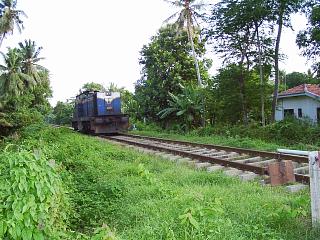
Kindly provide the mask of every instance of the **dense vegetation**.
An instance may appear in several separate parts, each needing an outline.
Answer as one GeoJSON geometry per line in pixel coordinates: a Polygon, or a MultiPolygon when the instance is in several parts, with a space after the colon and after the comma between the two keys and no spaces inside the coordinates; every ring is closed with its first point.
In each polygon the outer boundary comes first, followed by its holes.
{"type": "Polygon", "coordinates": [[[307,121],[303,120],[291,119],[290,118],[283,121],[270,124],[265,127],[261,127],[253,125],[248,126],[238,125],[219,125],[214,127],[208,126],[204,128],[195,129],[186,133],[178,129],[164,130],[154,124],[146,124],[139,122],[135,125],[136,129],[135,133],[150,136],[155,136],[173,139],[186,140],[196,142],[222,145],[263,150],[272,151],[276,151],[280,148],[310,150],[317,150],[320,146],[319,135],[320,131],[319,126],[314,125],[307,121]]]}
{"type": "MultiPolygon", "coordinates": [[[[312,1],[262,1],[258,0],[248,1],[233,1],[225,0],[210,6],[192,1],[167,1],[181,8],[175,23],[161,28],[156,36],[151,39],[151,43],[142,47],[140,63],[143,69],[141,79],[137,81],[133,99],[136,112],[132,117],[145,122],[155,122],[166,128],[178,128],[186,130],[199,127],[202,117],[207,125],[236,124],[251,125],[249,124],[264,125],[273,121],[278,91],[305,83],[319,83],[319,77],[317,71],[309,70],[307,74],[294,72],[287,74],[279,69],[279,61],[285,57],[279,50],[283,28],[291,26],[291,17],[293,13],[304,12],[309,19],[309,26],[307,30],[300,33],[296,40],[304,54],[314,61],[315,70],[317,65],[319,53],[317,47],[319,43],[318,34],[318,5],[312,1]],[[203,58],[204,51],[201,47],[205,43],[207,49],[213,50],[223,60],[223,64],[215,76],[209,76],[208,72],[211,62],[203,58]],[[200,18],[204,22],[203,27],[196,24],[200,18]],[[198,69],[201,77],[201,85],[197,76],[198,69]],[[195,64],[192,58],[196,58],[199,62],[195,64]],[[192,39],[189,30],[192,29],[192,39]]],[[[174,19],[173,15],[168,19],[174,19]]]]}
{"type": "MultiPolygon", "coordinates": [[[[49,79],[49,71],[38,63],[43,59],[40,55],[42,47],[38,47],[34,41],[30,40],[25,40],[16,47],[7,49],[7,52],[1,52],[2,60],[0,67],[0,137],[6,135],[10,134],[22,127],[35,122],[43,121],[44,117],[50,110],[50,106],[48,99],[52,94],[49,79]]],[[[14,0],[2,0],[0,3],[0,44],[9,35],[13,33],[15,26],[20,32],[23,28],[23,17],[26,16],[24,12],[16,9],[17,2],[14,0]]]]}
{"type": "MultiPolygon", "coordinates": [[[[250,1],[236,0],[224,0],[212,5],[201,4],[194,0],[188,1],[181,0],[177,1],[166,1],[181,9],[167,19],[164,25],[148,44],[143,46],[139,61],[142,68],[142,77],[136,82],[134,94],[113,84],[107,87],[93,82],[85,84],[81,90],[121,91],[123,99],[123,110],[131,115],[131,119],[148,122],[154,122],[167,129],[177,128],[187,131],[206,125],[211,126],[224,124],[263,125],[273,122],[278,91],[304,83],[320,83],[317,71],[319,51],[316,50],[319,43],[319,5],[316,1],[294,0],[280,1],[276,0],[268,1],[254,0],[250,1]],[[298,12],[305,13],[309,22],[306,30],[300,32],[297,37],[297,43],[304,55],[314,62],[313,71],[309,70],[307,74],[294,72],[287,74],[279,70],[279,61],[284,58],[279,49],[283,28],[291,26],[291,15],[298,12]],[[207,50],[211,50],[223,60],[223,64],[215,76],[210,76],[208,71],[213,62],[204,57],[207,50]]],[[[51,110],[47,100],[51,95],[48,70],[39,65],[41,49],[34,41],[26,40],[17,47],[2,53],[4,62],[0,70],[0,115],[1,135],[7,135],[29,123],[45,119],[49,122],[60,124],[70,124],[73,101],[60,102],[51,110]]],[[[0,6],[0,25],[1,43],[16,29],[22,31],[25,13],[17,8],[17,0],[3,0],[0,6]]]]}
{"type": "Polygon", "coordinates": [[[115,235],[119,239],[288,239],[315,239],[317,232],[311,232],[308,191],[296,194],[286,193],[283,188],[270,188],[261,186],[258,182],[244,183],[234,178],[225,177],[222,173],[210,173],[194,170],[187,166],[173,163],[154,156],[146,155],[111,144],[103,140],[81,135],[64,128],[57,129],[44,126],[34,125],[24,130],[19,141],[9,139],[2,146],[0,166],[1,171],[0,182],[6,181],[11,184],[1,184],[0,195],[4,207],[0,209],[0,236],[19,240],[21,235],[26,239],[115,239],[115,235]]]}
{"type": "MultiPolygon", "coordinates": [[[[149,156],[108,143],[104,140],[87,137],[63,128],[52,128],[40,123],[45,121],[61,125],[70,125],[74,101],[59,102],[52,109],[47,99],[52,95],[48,69],[40,65],[42,47],[38,47],[33,40],[25,40],[1,53],[3,59],[0,69],[0,239],[224,239],[316,239],[319,233],[311,229],[308,191],[290,195],[281,188],[261,187],[258,182],[242,183],[234,178],[229,178],[220,173],[208,173],[166,161],[154,156],[149,156]]],[[[120,91],[122,96],[123,111],[129,114],[139,130],[147,128],[139,122],[148,122],[149,131],[140,133],[198,141],[273,150],[279,146],[289,146],[302,149],[319,147],[319,127],[302,120],[293,119],[273,124],[278,91],[304,83],[319,83],[319,5],[316,1],[292,0],[223,0],[214,5],[206,6],[193,0],[166,1],[180,8],[142,49],[139,61],[142,68],[142,75],[136,84],[134,94],[112,83],[108,87],[93,82],[85,84],[81,90],[120,91]],[[309,22],[308,27],[297,36],[297,43],[303,54],[313,61],[313,69],[306,73],[285,73],[279,69],[279,61],[284,57],[280,51],[281,35],[284,27],[290,27],[292,13],[305,12],[309,22]],[[208,71],[213,62],[205,57],[206,50],[210,48],[223,59],[223,64],[215,76],[210,76],[208,71]],[[206,28],[199,26],[197,21],[205,22],[206,28]],[[170,132],[162,132],[164,127],[170,132]]],[[[17,8],[17,0],[0,0],[0,45],[15,30],[22,30],[25,13],[17,8]]]]}

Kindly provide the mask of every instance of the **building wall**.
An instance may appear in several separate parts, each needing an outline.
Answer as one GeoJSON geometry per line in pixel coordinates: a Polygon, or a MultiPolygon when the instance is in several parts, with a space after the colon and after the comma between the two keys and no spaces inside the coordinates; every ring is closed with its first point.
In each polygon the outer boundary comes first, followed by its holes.
{"type": "Polygon", "coordinates": [[[290,97],[286,98],[278,99],[278,103],[276,112],[275,117],[276,121],[283,120],[284,116],[284,109],[294,109],[294,113],[295,117],[298,117],[298,109],[301,108],[302,110],[302,115],[303,117],[307,117],[311,119],[315,122],[317,121],[317,108],[320,108],[320,102],[310,97],[306,96],[297,96],[295,97],[290,97]]]}

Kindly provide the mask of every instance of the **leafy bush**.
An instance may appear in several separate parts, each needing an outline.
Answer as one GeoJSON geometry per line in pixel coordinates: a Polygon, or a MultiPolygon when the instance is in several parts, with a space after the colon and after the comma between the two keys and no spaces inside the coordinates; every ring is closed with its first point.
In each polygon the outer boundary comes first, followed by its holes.
{"type": "Polygon", "coordinates": [[[62,230],[65,230],[66,208],[65,194],[62,186],[62,182],[59,173],[59,166],[52,160],[48,161],[45,155],[37,151],[33,153],[29,151],[21,150],[16,152],[12,151],[6,151],[0,155],[0,170],[1,174],[0,181],[0,215],[0,237],[12,239],[53,239],[57,238],[62,230]]]}
{"type": "Polygon", "coordinates": [[[31,109],[26,107],[22,107],[13,111],[2,113],[0,111],[0,137],[3,136],[7,136],[15,131],[21,130],[21,128],[28,126],[28,125],[43,122],[44,118],[42,114],[38,111],[35,109],[31,109]]]}
{"type": "Polygon", "coordinates": [[[265,137],[269,139],[273,139],[278,142],[283,142],[287,144],[303,143],[308,144],[318,144],[319,139],[320,135],[320,129],[318,125],[313,125],[307,120],[302,120],[291,118],[282,121],[271,124],[265,127],[265,137]]]}
{"type": "Polygon", "coordinates": [[[226,137],[246,138],[257,139],[275,143],[289,146],[295,144],[305,144],[320,145],[320,127],[311,123],[308,119],[301,120],[293,118],[289,118],[282,121],[276,122],[268,125],[264,127],[253,124],[248,126],[238,125],[222,125],[208,126],[204,128],[200,128],[189,133],[193,135],[201,136],[220,135],[226,137]]]}
{"type": "Polygon", "coordinates": [[[137,122],[131,122],[131,124],[134,124],[136,129],[143,131],[160,131],[162,130],[158,125],[154,123],[150,123],[146,124],[140,121],[135,121],[137,122]]]}

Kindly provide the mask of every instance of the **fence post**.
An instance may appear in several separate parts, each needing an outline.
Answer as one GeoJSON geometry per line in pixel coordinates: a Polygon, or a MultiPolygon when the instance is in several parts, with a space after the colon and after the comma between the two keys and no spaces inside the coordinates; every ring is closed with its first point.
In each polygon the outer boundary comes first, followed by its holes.
{"type": "Polygon", "coordinates": [[[320,225],[320,152],[314,151],[310,152],[309,153],[309,169],[310,181],[311,201],[312,221],[313,228],[314,227],[319,227],[320,225]]]}

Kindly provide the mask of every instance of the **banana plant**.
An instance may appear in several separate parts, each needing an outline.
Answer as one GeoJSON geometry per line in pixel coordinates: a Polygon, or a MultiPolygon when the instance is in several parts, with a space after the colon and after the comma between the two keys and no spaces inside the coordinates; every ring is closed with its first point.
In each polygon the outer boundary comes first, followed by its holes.
{"type": "Polygon", "coordinates": [[[200,124],[201,113],[202,107],[202,95],[199,86],[195,86],[191,85],[184,86],[180,84],[182,92],[181,94],[176,95],[169,93],[171,99],[168,99],[169,107],[162,110],[157,115],[162,119],[166,119],[171,120],[174,118],[178,119],[187,130],[191,128],[200,124]]]}

